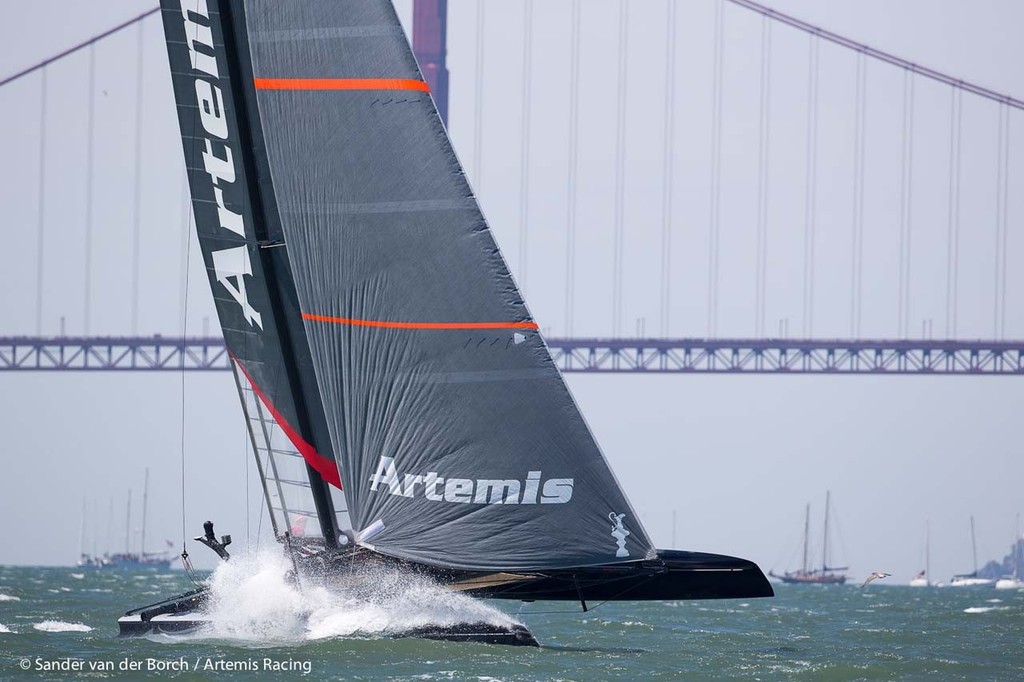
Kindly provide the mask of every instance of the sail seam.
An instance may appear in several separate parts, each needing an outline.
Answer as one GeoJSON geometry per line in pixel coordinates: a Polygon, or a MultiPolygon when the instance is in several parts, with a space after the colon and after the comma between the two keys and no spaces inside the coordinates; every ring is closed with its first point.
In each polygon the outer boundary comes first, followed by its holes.
{"type": "Polygon", "coordinates": [[[402,329],[464,330],[469,329],[538,329],[538,325],[533,322],[405,322],[359,319],[327,316],[303,312],[301,317],[306,320],[344,325],[385,328],[402,329]]]}

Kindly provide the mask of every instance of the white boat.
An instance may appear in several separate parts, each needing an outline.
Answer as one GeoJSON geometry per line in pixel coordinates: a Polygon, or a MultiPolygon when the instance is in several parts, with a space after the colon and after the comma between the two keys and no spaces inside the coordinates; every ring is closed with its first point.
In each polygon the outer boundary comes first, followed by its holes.
{"type": "Polygon", "coordinates": [[[954,575],[949,582],[949,586],[954,587],[978,587],[985,586],[989,587],[994,585],[995,579],[984,578],[978,575],[975,527],[973,516],[971,516],[970,521],[971,529],[972,551],[973,563],[974,569],[971,573],[954,575]]]}
{"type": "Polygon", "coordinates": [[[1010,576],[1003,577],[996,581],[995,586],[998,589],[1024,589],[1024,581],[1020,577],[1022,560],[1024,560],[1024,537],[1022,537],[1020,527],[1020,515],[1018,514],[1016,520],[1016,531],[1013,545],[1011,549],[1011,557],[1012,571],[1010,576]]]}

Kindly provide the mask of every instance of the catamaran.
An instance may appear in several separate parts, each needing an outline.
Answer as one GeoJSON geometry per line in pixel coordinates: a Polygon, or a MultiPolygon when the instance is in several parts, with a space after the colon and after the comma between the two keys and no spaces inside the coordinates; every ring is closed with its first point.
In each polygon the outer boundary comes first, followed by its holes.
{"type": "MultiPolygon", "coordinates": [[[[577,407],[481,213],[390,0],[332,2],[249,0],[160,0],[198,235],[275,532],[300,569],[329,582],[349,580],[352,566],[381,565],[408,570],[472,596],[521,600],[612,600],[744,598],[772,596],[772,588],[755,563],[730,556],[655,548],[577,407]]],[[[128,613],[119,623],[124,634],[187,629],[202,622],[203,587],[189,594],[128,613]]],[[[536,645],[526,629],[482,631],[473,625],[421,635],[536,645]]],[[[226,554],[210,528],[203,541],[226,554]]]]}

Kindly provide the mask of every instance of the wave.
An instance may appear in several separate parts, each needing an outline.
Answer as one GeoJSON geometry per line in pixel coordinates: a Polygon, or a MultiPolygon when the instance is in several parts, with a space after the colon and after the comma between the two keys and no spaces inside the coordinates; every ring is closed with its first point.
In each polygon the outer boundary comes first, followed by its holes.
{"type": "Polygon", "coordinates": [[[13,601],[20,601],[20,598],[18,597],[0,593],[0,602],[13,601]]]}
{"type": "Polygon", "coordinates": [[[12,633],[12,632],[9,628],[2,624],[0,624],[0,634],[7,633],[12,633]]]}
{"type": "Polygon", "coordinates": [[[993,606],[989,607],[969,607],[964,609],[964,613],[984,613],[992,611],[998,611],[1007,610],[1011,607],[998,607],[993,606]]]}
{"type": "Polygon", "coordinates": [[[479,623],[508,627],[520,623],[503,612],[472,598],[454,592],[423,577],[377,567],[347,573],[343,585],[338,579],[322,582],[304,577],[300,586],[286,578],[291,563],[282,555],[272,551],[255,557],[233,556],[231,561],[222,563],[211,576],[210,626],[201,636],[250,640],[317,640],[337,638],[391,636],[424,627],[479,623]]]}
{"type": "Polygon", "coordinates": [[[80,623],[72,623],[61,621],[47,620],[33,625],[34,629],[46,632],[90,632],[94,628],[80,623]]]}

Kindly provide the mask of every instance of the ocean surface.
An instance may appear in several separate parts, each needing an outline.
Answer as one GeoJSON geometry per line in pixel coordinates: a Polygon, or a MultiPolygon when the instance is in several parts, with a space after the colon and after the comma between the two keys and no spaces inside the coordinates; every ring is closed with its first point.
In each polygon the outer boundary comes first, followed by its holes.
{"type": "Polygon", "coordinates": [[[243,561],[214,575],[218,600],[212,631],[199,635],[118,640],[116,619],[124,611],[193,587],[182,572],[123,572],[69,568],[0,567],[0,680],[127,679],[260,679],[429,680],[642,680],[650,679],[865,680],[1024,680],[1024,592],[977,588],[913,588],[876,581],[863,590],[856,586],[779,586],[773,599],[655,603],[620,602],[598,605],[586,614],[570,603],[481,602],[412,581],[381,581],[379,599],[357,601],[312,587],[299,591],[281,579],[278,558],[243,561]],[[518,620],[530,628],[543,645],[540,649],[388,638],[387,633],[406,626],[462,619],[518,620]]]}

